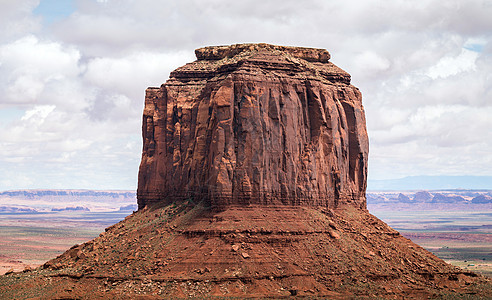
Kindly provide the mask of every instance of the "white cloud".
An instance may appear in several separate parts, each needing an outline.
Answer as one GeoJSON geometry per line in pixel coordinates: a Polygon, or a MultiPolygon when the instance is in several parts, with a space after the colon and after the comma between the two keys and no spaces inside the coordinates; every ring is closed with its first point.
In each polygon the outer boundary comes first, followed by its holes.
{"type": "Polygon", "coordinates": [[[3,0],[0,3],[0,26],[2,29],[0,32],[0,41],[6,41],[14,39],[20,35],[37,32],[40,30],[41,26],[40,18],[32,17],[32,10],[39,4],[39,0],[19,0],[15,1],[3,0]]]}
{"type": "Polygon", "coordinates": [[[366,51],[356,55],[354,58],[354,64],[353,70],[370,78],[380,78],[382,73],[388,70],[391,66],[390,60],[374,52],[370,51],[366,51]]]}
{"type": "Polygon", "coordinates": [[[21,121],[29,121],[38,124],[38,125],[42,123],[46,118],[56,107],[57,106],[51,105],[44,105],[40,106],[36,106],[32,109],[27,111],[21,119],[21,121]]]}
{"type": "Polygon", "coordinates": [[[37,37],[30,35],[0,46],[0,90],[4,96],[2,100],[3,104],[10,103],[15,104],[32,103],[37,101],[45,86],[50,81],[62,80],[66,77],[76,77],[80,71],[78,64],[80,57],[80,53],[75,49],[71,47],[63,47],[60,43],[40,41],[37,37]]]}
{"type": "Polygon", "coordinates": [[[154,53],[156,52],[137,52],[121,57],[100,57],[92,59],[87,63],[87,69],[84,75],[84,79],[88,81],[91,85],[118,92],[131,98],[140,106],[145,88],[150,85],[159,86],[169,75],[173,68],[186,63],[194,59],[194,55],[191,50],[188,53],[180,52],[154,53]]]}
{"type": "Polygon", "coordinates": [[[446,77],[457,74],[461,72],[472,71],[476,69],[475,62],[479,55],[479,54],[474,51],[468,50],[463,48],[461,53],[457,56],[446,56],[442,58],[434,65],[429,68],[426,74],[433,79],[446,77]]]}
{"type": "Polygon", "coordinates": [[[123,188],[135,188],[140,152],[140,125],[145,87],[158,86],[166,80],[170,71],[194,59],[193,48],[209,45],[257,42],[327,48],[332,54],[332,61],[350,73],[354,83],[363,93],[371,144],[370,157],[370,177],[375,178],[391,178],[408,175],[463,174],[491,175],[492,157],[488,150],[492,147],[491,127],[492,101],[492,5],[490,0],[410,1],[401,0],[341,1],[309,0],[304,2],[279,0],[263,1],[184,0],[180,1],[131,0],[111,1],[77,0],[74,13],[53,25],[43,25],[41,18],[31,13],[40,1],[34,0],[0,1],[0,25],[4,29],[0,36],[0,166],[23,174],[17,175],[11,170],[0,177],[0,189],[19,187],[48,187],[123,188]],[[23,183],[15,186],[13,178],[23,183]]]}

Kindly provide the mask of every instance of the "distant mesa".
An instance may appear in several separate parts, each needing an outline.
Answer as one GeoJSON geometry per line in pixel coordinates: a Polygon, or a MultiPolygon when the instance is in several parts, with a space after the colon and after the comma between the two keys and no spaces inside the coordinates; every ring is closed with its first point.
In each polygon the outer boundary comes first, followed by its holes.
{"type": "Polygon", "coordinates": [[[9,206],[0,206],[0,213],[37,213],[38,211],[34,209],[30,208],[23,207],[9,206]]]}
{"type": "Polygon", "coordinates": [[[11,207],[18,207],[23,209],[16,211],[21,212],[28,208],[38,212],[77,211],[81,212],[93,210],[98,212],[118,210],[120,207],[129,205],[135,203],[136,199],[136,191],[106,190],[52,190],[44,189],[42,190],[15,190],[0,192],[0,206],[11,207]]]}
{"type": "Polygon", "coordinates": [[[106,191],[84,190],[58,190],[48,189],[46,190],[16,190],[0,192],[0,196],[7,197],[20,197],[24,198],[45,197],[58,197],[56,196],[65,197],[69,196],[74,197],[110,197],[115,198],[126,197],[130,198],[135,196],[135,192],[125,191],[106,191]]]}
{"type": "Polygon", "coordinates": [[[401,193],[399,193],[397,200],[400,202],[411,202],[411,199],[407,196],[401,193]]]}
{"type": "Polygon", "coordinates": [[[440,193],[435,193],[432,199],[433,204],[434,203],[455,203],[464,202],[465,200],[463,197],[455,195],[447,196],[440,193]]]}
{"type": "Polygon", "coordinates": [[[487,195],[481,194],[483,195],[479,195],[473,198],[471,202],[473,203],[480,204],[492,203],[492,196],[488,195],[487,195]]]}
{"type": "Polygon", "coordinates": [[[458,207],[455,205],[465,205],[464,208],[468,205],[471,210],[471,204],[487,204],[492,203],[492,190],[433,190],[429,191],[370,191],[367,193],[368,205],[387,204],[385,205],[396,204],[411,204],[416,205],[425,204],[427,207],[442,208],[449,204],[449,207],[458,207]]]}
{"type": "Polygon", "coordinates": [[[138,208],[137,204],[131,204],[129,205],[123,206],[119,208],[119,211],[123,211],[128,212],[136,211],[138,208]]]}
{"type": "Polygon", "coordinates": [[[416,193],[415,194],[413,200],[416,202],[429,202],[432,200],[433,196],[427,191],[420,191],[416,193]]]}
{"type": "Polygon", "coordinates": [[[69,211],[83,211],[87,212],[91,210],[90,209],[86,207],[78,206],[74,207],[69,207],[57,208],[53,208],[50,210],[54,212],[69,211]]]}

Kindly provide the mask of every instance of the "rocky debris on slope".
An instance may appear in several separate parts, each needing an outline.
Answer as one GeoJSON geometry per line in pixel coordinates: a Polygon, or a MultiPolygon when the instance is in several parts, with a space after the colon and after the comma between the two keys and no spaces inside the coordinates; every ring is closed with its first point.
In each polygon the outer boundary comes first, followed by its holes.
{"type": "Polygon", "coordinates": [[[347,206],[333,210],[307,207],[277,206],[232,206],[220,211],[205,207],[206,203],[194,203],[186,201],[166,206],[141,209],[91,241],[74,247],[59,257],[46,263],[43,267],[23,273],[14,273],[0,278],[0,293],[6,299],[18,299],[28,295],[32,298],[50,299],[68,297],[72,299],[95,299],[99,298],[130,299],[145,295],[165,299],[185,298],[230,297],[267,298],[292,296],[301,297],[327,297],[331,299],[366,298],[418,299],[472,296],[486,298],[492,296],[490,282],[485,278],[449,265],[410,241],[366,211],[347,206]]]}
{"type": "Polygon", "coordinates": [[[207,200],[211,205],[222,207],[229,204],[294,205],[320,206],[333,208],[342,203],[352,203],[356,206],[365,208],[368,141],[360,91],[350,84],[350,75],[330,62],[328,50],[319,49],[277,46],[265,44],[242,44],[238,45],[200,48],[196,50],[197,60],[173,71],[168,81],[159,88],[149,88],[146,92],[143,126],[144,148],[139,172],[138,197],[139,209],[152,202],[184,200],[190,197],[207,200]]]}

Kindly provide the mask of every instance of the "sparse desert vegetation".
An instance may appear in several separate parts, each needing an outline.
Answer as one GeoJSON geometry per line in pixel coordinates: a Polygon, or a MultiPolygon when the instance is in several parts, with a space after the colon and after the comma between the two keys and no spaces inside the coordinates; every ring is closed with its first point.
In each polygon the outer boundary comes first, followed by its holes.
{"type": "Polygon", "coordinates": [[[286,206],[282,207],[238,206],[216,211],[202,202],[186,201],[180,204],[156,205],[142,209],[107,229],[97,238],[71,248],[57,258],[47,262],[37,269],[0,277],[0,291],[6,299],[33,298],[136,298],[144,295],[158,298],[257,297],[261,298],[298,296],[336,299],[361,298],[395,298],[399,295],[418,299],[450,297],[490,297],[490,285],[487,279],[449,265],[401,235],[367,212],[347,205],[334,210],[286,206]]]}
{"type": "Polygon", "coordinates": [[[131,212],[126,211],[102,212],[98,213],[83,211],[64,211],[60,212],[34,213],[0,213],[0,255],[0,275],[10,270],[21,271],[27,267],[36,267],[61,254],[75,244],[79,244],[95,238],[107,227],[120,221],[131,212]]]}
{"type": "Polygon", "coordinates": [[[406,237],[430,251],[445,261],[461,268],[492,277],[492,204],[489,200],[491,192],[482,190],[449,190],[447,191],[400,191],[368,193],[368,207],[370,212],[387,223],[406,237]]]}

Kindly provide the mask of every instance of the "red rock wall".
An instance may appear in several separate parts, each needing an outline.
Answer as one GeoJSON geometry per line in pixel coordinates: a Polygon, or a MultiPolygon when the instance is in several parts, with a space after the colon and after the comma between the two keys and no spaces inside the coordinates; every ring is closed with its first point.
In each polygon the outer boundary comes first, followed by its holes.
{"type": "Polygon", "coordinates": [[[297,205],[320,206],[333,208],[342,203],[351,203],[357,207],[366,208],[365,196],[367,173],[368,141],[360,91],[350,84],[350,75],[328,61],[329,55],[326,50],[257,44],[202,48],[196,51],[198,60],[175,70],[168,81],[159,88],[147,88],[143,121],[143,150],[137,193],[139,208],[156,201],[169,202],[188,198],[205,199],[214,206],[258,204],[263,205],[297,205]]]}

